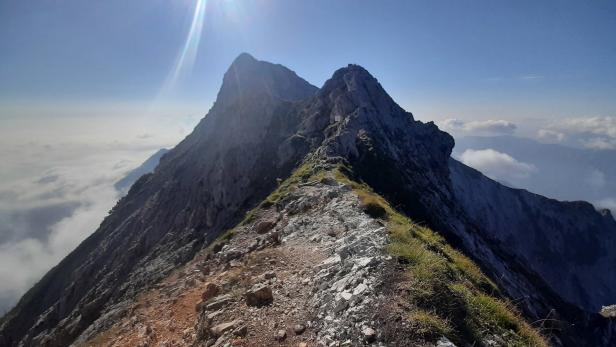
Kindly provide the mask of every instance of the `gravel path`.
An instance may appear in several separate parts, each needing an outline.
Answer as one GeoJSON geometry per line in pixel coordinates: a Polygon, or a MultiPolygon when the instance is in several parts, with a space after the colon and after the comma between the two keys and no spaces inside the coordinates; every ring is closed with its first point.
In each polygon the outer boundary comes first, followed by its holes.
{"type": "Polygon", "coordinates": [[[236,229],[233,237],[223,246],[203,251],[191,262],[139,298],[126,315],[105,332],[86,343],[92,346],[183,346],[187,345],[208,346],[354,346],[368,344],[379,345],[379,330],[376,322],[378,302],[384,299],[380,293],[388,257],[384,252],[388,234],[384,226],[361,211],[358,198],[349,187],[341,185],[330,178],[319,182],[304,183],[267,210],[260,210],[253,221],[236,229]],[[245,296],[252,290],[255,294],[250,306],[245,296]]]}

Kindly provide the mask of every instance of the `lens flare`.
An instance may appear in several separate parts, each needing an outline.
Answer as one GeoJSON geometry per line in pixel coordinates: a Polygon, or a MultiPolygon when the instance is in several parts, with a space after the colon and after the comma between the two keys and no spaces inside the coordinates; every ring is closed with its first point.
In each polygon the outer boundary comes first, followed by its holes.
{"type": "Polygon", "coordinates": [[[181,75],[192,71],[197,55],[202,34],[205,17],[207,0],[197,0],[195,6],[194,14],[188,35],[182,49],[168,78],[162,91],[169,91],[177,82],[181,75]]]}

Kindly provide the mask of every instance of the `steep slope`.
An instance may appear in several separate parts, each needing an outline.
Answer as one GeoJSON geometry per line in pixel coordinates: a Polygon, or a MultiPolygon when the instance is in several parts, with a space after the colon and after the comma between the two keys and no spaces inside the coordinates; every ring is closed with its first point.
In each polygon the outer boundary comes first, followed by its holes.
{"type": "Polygon", "coordinates": [[[350,180],[335,166],[319,162],[304,165],[240,224],[155,288],[141,295],[128,315],[117,321],[110,329],[78,344],[93,346],[158,345],[174,346],[189,345],[280,346],[357,345],[364,344],[430,346],[450,340],[462,344],[504,344],[512,346],[544,346],[545,342],[507,303],[497,299],[493,285],[468,258],[455,251],[432,231],[414,224],[395,210],[366,186],[350,180]],[[254,293],[262,293],[257,302],[254,293]]]}
{"type": "Polygon", "coordinates": [[[147,159],[141,165],[127,173],[123,178],[119,180],[114,184],[114,188],[123,195],[126,195],[131,186],[142,176],[153,172],[160,161],[161,157],[170,150],[164,148],[159,150],[152,155],[147,159]]]}
{"type": "MultiPolygon", "coordinates": [[[[256,238],[250,229],[215,258],[214,280],[235,264],[247,271],[245,286],[263,269],[232,263],[237,257],[270,243],[298,243],[272,260],[291,264],[279,268],[286,284],[304,278],[327,286],[309,286],[311,291],[327,293],[325,302],[311,302],[312,294],[296,286],[279,288],[285,291],[297,290],[316,314],[310,325],[315,341],[376,340],[395,344],[410,341],[432,344],[443,335],[460,343],[477,345],[542,344],[541,338],[507,305],[498,300],[503,293],[517,302],[530,320],[553,318],[564,323],[543,322],[554,344],[607,346],[614,342],[615,328],[610,321],[595,314],[596,305],[616,303],[616,286],[612,286],[616,254],[565,249],[567,243],[593,248],[600,239],[607,249],[614,249],[615,221],[585,206],[569,205],[502,187],[450,158],[454,140],[431,123],[418,122],[391,99],[372,75],[355,64],[339,70],[318,90],[282,66],[259,62],[244,53],[230,66],[215,104],[191,135],[163,157],[155,172],[138,180],[97,231],[38,283],[5,319],[0,330],[2,344],[59,346],[104,337],[100,332],[131,330],[137,323],[118,326],[114,323],[138,310],[145,317],[168,299],[190,308],[195,298],[192,267],[170,279],[167,275],[193,258],[223,232],[237,224],[248,210],[258,204],[269,213],[284,211],[288,216],[309,211],[313,200],[321,201],[319,208],[267,235],[256,238]],[[377,276],[367,278],[368,292],[377,299],[390,294],[382,304],[368,300],[367,306],[385,314],[381,318],[346,308],[349,286],[337,286],[338,281],[360,285],[353,277],[344,280],[355,262],[355,257],[376,259],[377,276]],[[276,190],[276,182],[288,176],[301,160],[310,164],[313,175],[339,167],[346,183],[325,183],[305,189],[295,175],[276,190]],[[295,247],[305,243],[305,233],[319,237],[327,229],[342,226],[346,226],[302,261],[291,261],[295,247]],[[323,273],[306,273],[305,261],[321,261],[327,255],[336,267],[323,273]],[[488,280],[475,265],[452,248],[459,248],[474,259],[493,280],[488,280]],[[413,225],[409,220],[426,225],[442,234],[446,239],[413,225]],[[412,331],[420,323],[430,325],[425,336],[412,331]],[[357,212],[357,196],[363,199],[363,209],[373,220],[357,212]],[[588,283],[573,284],[570,278],[553,274],[568,273],[588,283]],[[136,307],[133,300],[141,294],[150,298],[136,307]],[[393,254],[399,263],[389,264],[384,249],[393,254]],[[291,279],[294,268],[305,270],[303,276],[291,279]],[[523,200],[530,206],[503,208],[501,204],[520,205],[523,200]],[[299,197],[290,193],[292,186],[300,187],[299,197]],[[363,190],[348,195],[348,186],[363,190]],[[353,240],[369,246],[355,249],[353,240]],[[347,212],[334,221],[337,209],[347,212]],[[408,279],[400,274],[403,270],[410,271],[408,279]],[[383,278],[389,268],[395,275],[383,278]],[[342,277],[330,283],[329,275],[342,277]],[[397,304],[387,309],[386,302],[397,304]]],[[[239,301],[232,295],[222,303],[208,302],[200,307],[195,337],[189,328],[186,339],[215,342],[207,333],[220,334],[240,327],[236,322],[212,332],[208,323],[217,306],[239,301]]],[[[286,312],[250,307],[235,309],[222,320],[241,316],[242,321],[286,312]]],[[[257,300],[269,301],[267,290],[255,288],[257,300]]],[[[221,243],[202,255],[221,252],[221,243]]],[[[184,312],[181,321],[188,322],[196,318],[184,312]]],[[[153,329],[139,323],[145,335],[153,329]]],[[[290,316],[292,321],[307,317],[290,316]]],[[[237,273],[235,281],[245,280],[237,273]]]]}
{"type": "Polygon", "coordinates": [[[600,215],[588,202],[559,202],[520,190],[505,187],[485,177],[478,172],[452,160],[451,164],[453,185],[457,200],[475,225],[481,226],[483,232],[490,231],[488,237],[501,244],[506,244],[506,252],[517,257],[541,276],[567,301],[590,312],[598,312],[602,306],[614,300],[616,281],[616,262],[612,253],[616,236],[616,223],[609,212],[600,215]],[[564,266],[568,269],[566,273],[553,270],[564,266]],[[516,236],[523,233],[524,240],[516,236]],[[491,213],[496,210],[505,211],[498,213],[491,213]]]}
{"type": "Polygon", "coordinates": [[[284,67],[254,60],[251,56],[244,54],[236,59],[225,76],[216,103],[191,135],[163,157],[155,172],[138,180],[96,231],[31,289],[5,318],[1,330],[1,345],[16,345],[21,341],[25,344],[57,346],[67,345],[99,317],[103,309],[130,297],[164,276],[178,265],[191,259],[195,252],[229,226],[235,224],[247,210],[263,199],[275,187],[277,178],[287,176],[303,154],[301,149],[295,150],[283,157],[277,155],[282,139],[297,120],[288,116],[285,110],[298,100],[314,94],[315,88],[284,67]]]}
{"type": "MultiPolygon", "coordinates": [[[[616,171],[615,150],[599,150],[576,148],[555,144],[544,144],[531,139],[513,136],[469,136],[456,139],[456,145],[454,149],[454,156],[458,157],[466,150],[471,149],[475,150],[490,149],[509,154],[517,160],[536,166],[536,172],[529,177],[517,179],[513,177],[508,177],[508,182],[516,188],[523,188],[542,195],[560,200],[585,200],[593,203],[612,197],[616,197],[616,171]],[[576,182],[575,186],[569,183],[576,182]]],[[[612,213],[616,213],[615,208],[612,213]]]]}
{"type": "Polygon", "coordinates": [[[326,130],[333,135],[325,139],[323,150],[333,157],[341,156],[353,167],[356,178],[365,182],[414,219],[427,224],[444,233],[450,240],[474,257],[511,298],[524,301],[523,308],[534,319],[554,319],[555,342],[573,345],[609,345],[614,338],[614,325],[596,315],[602,306],[616,301],[616,254],[608,251],[615,248],[616,224],[611,215],[597,212],[587,203],[562,203],[523,191],[510,189],[490,180],[479,173],[449,158],[453,144],[451,137],[437,129],[433,124],[416,122],[390,99],[375,79],[359,67],[351,66],[335,73],[317,95],[330,91],[324,102],[331,101],[321,113],[342,120],[326,130]],[[331,95],[344,95],[337,99],[331,95]]]}
{"type": "Polygon", "coordinates": [[[552,319],[557,322],[554,327],[555,343],[574,345],[610,345],[615,337],[613,324],[597,315],[601,307],[616,301],[616,254],[608,251],[615,248],[616,224],[611,216],[595,211],[589,203],[563,203],[547,199],[528,192],[510,189],[488,179],[479,173],[450,159],[453,141],[449,135],[438,130],[433,124],[417,122],[390,99],[376,80],[360,67],[350,66],[337,72],[316,95],[322,97],[321,117],[341,120],[325,129],[329,134],[320,150],[331,157],[342,156],[354,170],[355,178],[365,182],[416,221],[423,222],[444,233],[450,240],[470,254],[496,281],[511,298],[524,301],[522,306],[527,314],[535,319],[552,319]]]}

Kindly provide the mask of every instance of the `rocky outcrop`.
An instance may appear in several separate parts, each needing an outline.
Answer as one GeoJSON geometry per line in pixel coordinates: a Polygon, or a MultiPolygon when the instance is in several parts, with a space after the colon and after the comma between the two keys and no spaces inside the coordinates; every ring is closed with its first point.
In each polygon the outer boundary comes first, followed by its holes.
{"type": "Polygon", "coordinates": [[[1,345],[33,344],[63,346],[68,344],[113,306],[133,296],[167,275],[171,270],[191,259],[196,252],[230,226],[236,224],[247,210],[259,202],[276,187],[277,178],[286,177],[306,153],[306,149],[293,147],[293,142],[282,147],[282,143],[292,133],[300,120],[287,112],[297,103],[313,95],[317,89],[283,66],[258,61],[243,53],[233,63],[226,74],[216,102],[208,114],[190,135],[162,158],[155,172],[141,177],[118,203],[96,231],[31,289],[5,319],[0,330],[1,345]]]}
{"type": "Polygon", "coordinates": [[[322,148],[316,151],[329,158],[340,158],[351,166],[357,179],[364,181],[417,221],[421,221],[446,234],[449,239],[477,260],[512,298],[523,299],[525,312],[535,319],[553,318],[561,323],[554,327],[555,343],[600,345],[606,343],[603,338],[613,336],[609,323],[596,317],[601,305],[612,303],[616,298],[616,254],[607,251],[616,247],[616,223],[611,216],[597,212],[587,203],[568,203],[547,199],[525,191],[507,188],[450,158],[453,139],[434,125],[417,122],[390,99],[375,79],[360,67],[352,66],[337,71],[317,94],[318,101],[313,103],[318,110],[310,125],[325,123],[316,118],[334,121],[326,127],[322,148]]]}
{"type": "Polygon", "coordinates": [[[616,248],[616,223],[612,217],[595,211],[589,203],[565,203],[544,198],[528,192],[507,188],[450,158],[454,142],[452,138],[432,124],[418,122],[391,100],[376,80],[361,67],[351,65],[336,72],[317,94],[313,114],[308,129],[314,129],[316,125],[331,122],[324,129],[325,136],[317,153],[330,158],[340,158],[352,167],[356,178],[365,182],[414,219],[425,223],[446,234],[450,240],[470,254],[498,283],[513,299],[524,299],[524,311],[535,319],[553,318],[559,322],[555,328],[555,343],[600,345],[606,343],[602,336],[614,339],[609,323],[596,317],[601,305],[610,304],[616,300],[616,254],[606,251],[616,248]]]}
{"type": "MultiPolygon", "coordinates": [[[[235,260],[228,260],[223,250],[213,253],[214,247],[202,250],[195,260],[180,269],[182,274],[195,273],[196,269],[206,266],[211,270],[210,275],[194,280],[171,277],[145,295],[149,298],[157,298],[160,306],[152,309],[138,303],[131,314],[114,323],[113,327],[83,344],[96,346],[108,344],[118,346],[138,344],[147,341],[154,344],[166,341],[172,345],[187,344],[224,345],[229,342],[239,346],[264,346],[280,343],[296,346],[303,342],[310,346],[343,343],[354,345],[376,341],[380,325],[376,320],[379,300],[387,300],[380,292],[386,267],[392,267],[391,257],[386,254],[387,231],[382,222],[374,219],[361,210],[359,200],[349,186],[337,183],[324,184],[317,181],[308,181],[267,209],[257,211],[255,220],[234,228],[232,238],[222,241],[228,249],[245,249],[256,238],[264,237],[256,226],[266,221],[281,218],[274,228],[281,238],[279,243],[264,241],[254,250],[248,251],[235,260]],[[201,293],[209,292],[212,285],[220,289],[220,295],[209,298],[199,305],[194,328],[171,324],[181,314],[166,315],[185,305],[184,298],[199,297],[201,293]],[[147,337],[135,334],[131,326],[134,317],[138,326],[151,326],[153,332],[147,337]],[[177,295],[172,288],[181,288],[182,299],[174,303],[172,298],[160,299],[168,294],[177,295]],[[305,206],[300,213],[295,212],[297,203],[305,206]]],[[[183,313],[195,316],[192,310],[183,313]]]]}
{"type": "MultiPolygon", "coordinates": [[[[261,203],[285,214],[262,217],[241,244],[214,244],[199,274],[244,268],[246,259],[268,247],[292,245],[294,240],[314,240],[316,253],[303,256],[318,261],[315,268],[306,269],[300,282],[292,267],[280,266],[274,274],[248,267],[259,281],[246,286],[243,300],[233,293],[212,293],[202,297],[204,290],[195,290],[187,320],[199,311],[197,338],[237,336],[258,317],[227,310],[231,307],[283,316],[278,307],[295,302],[278,294],[290,287],[315,311],[312,319],[293,315],[293,325],[276,321],[265,341],[292,340],[294,334],[278,327],[306,324],[304,335],[326,343],[346,340],[367,344],[380,338],[375,318],[363,310],[381,295],[379,285],[387,258],[383,251],[388,234],[378,220],[385,213],[368,204],[363,206],[330,176],[323,179],[315,189],[305,188],[300,195],[286,194],[283,199],[267,196],[303,161],[345,167],[350,177],[371,187],[411,218],[443,233],[449,241],[474,258],[510,298],[521,301],[524,312],[533,319],[554,318],[562,322],[552,334],[555,345],[609,345],[615,341],[614,326],[596,313],[604,305],[616,303],[615,253],[616,224],[611,216],[599,214],[586,204],[557,202],[505,187],[450,159],[454,139],[431,123],[418,122],[390,98],[375,78],[357,64],[340,69],[318,90],[283,66],[257,61],[242,53],[228,69],[214,106],[189,136],[163,157],[155,171],[140,178],[93,234],[34,286],[5,318],[0,329],[0,344],[62,346],[75,341],[83,342],[112,326],[121,317],[126,317],[137,294],[143,293],[197,255],[224,231],[236,225],[248,210],[261,203]],[[319,205],[318,226],[305,218],[319,205]]],[[[287,248],[287,261],[303,269],[297,249],[287,248]]],[[[201,280],[192,274],[182,288],[195,288],[201,280]]],[[[153,336],[152,327],[142,325],[143,335],[153,336]]],[[[274,259],[260,259],[260,264],[281,258],[280,254],[274,259]]],[[[184,340],[194,339],[188,331],[184,340]]],[[[169,291],[182,290],[175,284],[169,291]]],[[[137,326],[127,321],[124,328],[137,326]]]]}
{"type": "MultiPolygon", "coordinates": [[[[616,296],[616,274],[616,260],[616,255],[612,251],[616,245],[616,223],[611,216],[598,213],[591,204],[584,202],[560,202],[521,190],[512,189],[499,184],[482,175],[477,171],[453,160],[450,165],[452,181],[456,200],[482,236],[500,245],[500,251],[511,257],[515,257],[523,266],[535,272],[563,299],[588,312],[598,312],[602,306],[613,301],[616,296]],[[555,271],[556,268],[567,271],[555,271]]],[[[522,298],[528,295],[522,292],[515,296],[522,298]]]]}

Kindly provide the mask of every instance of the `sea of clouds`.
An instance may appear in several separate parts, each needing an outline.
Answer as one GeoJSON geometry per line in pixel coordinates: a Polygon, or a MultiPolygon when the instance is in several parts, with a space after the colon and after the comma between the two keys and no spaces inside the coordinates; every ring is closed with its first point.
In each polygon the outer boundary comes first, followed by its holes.
{"type": "MultiPolygon", "coordinates": [[[[159,149],[172,147],[188,134],[201,117],[197,112],[183,118],[161,115],[145,117],[68,116],[38,117],[34,115],[2,119],[0,134],[0,157],[3,163],[0,167],[0,314],[14,305],[23,293],[96,229],[120,196],[113,184],[159,149]]],[[[540,122],[529,135],[539,143],[549,143],[583,149],[592,153],[607,153],[616,147],[616,119],[608,117],[585,117],[540,122]]],[[[480,148],[468,147],[455,155],[457,159],[496,180],[520,188],[539,186],[546,173],[542,166],[515,156],[513,148],[484,146],[480,148]]],[[[507,120],[479,120],[467,121],[448,119],[437,123],[440,128],[453,134],[456,140],[471,136],[514,136],[521,124],[507,120]]],[[[562,184],[563,188],[581,185],[595,192],[591,201],[598,207],[609,208],[616,214],[616,192],[610,190],[610,183],[616,179],[604,171],[590,166],[575,185],[562,184]]]]}
{"type": "Polygon", "coordinates": [[[96,229],[120,197],[121,192],[116,191],[114,184],[159,149],[165,147],[172,147],[190,131],[200,117],[199,115],[173,118],[165,117],[136,118],[118,117],[58,117],[45,119],[34,117],[2,119],[3,126],[0,130],[0,157],[4,163],[0,166],[0,314],[11,308],[23,293],[96,229]]]}
{"type": "Polygon", "coordinates": [[[610,209],[616,217],[616,137],[616,117],[593,117],[564,118],[553,120],[533,120],[532,124],[526,124],[522,121],[501,120],[497,119],[464,121],[456,119],[447,119],[437,122],[440,128],[451,133],[455,137],[457,144],[454,157],[465,164],[480,171],[489,177],[511,187],[527,189],[536,193],[563,200],[585,200],[591,202],[598,208],[610,209]],[[524,128],[523,138],[518,137],[517,133],[520,128],[524,128]],[[507,141],[502,141],[502,137],[509,137],[507,141]]]}

